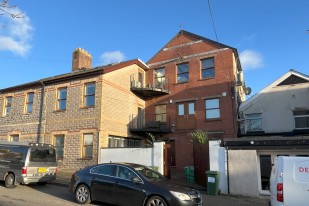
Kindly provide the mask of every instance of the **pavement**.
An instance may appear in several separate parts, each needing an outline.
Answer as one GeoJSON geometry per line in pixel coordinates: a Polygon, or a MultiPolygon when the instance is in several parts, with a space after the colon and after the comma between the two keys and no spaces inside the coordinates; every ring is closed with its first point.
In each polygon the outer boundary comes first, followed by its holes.
{"type": "MultiPolygon", "coordinates": [[[[268,206],[268,204],[269,196],[251,197],[239,196],[222,194],[214,195],[208,195],[207,192],[207,188],[188,181],[186,179],[184,175],[172,175],[171,179],[181,185],[192,187],[193,187],[199,190],[203,197],[203,206],[268,206]]],[[[64,187],[68,187],[68,185],[70,178],[75,171],[75,169],[63,169],[59,168],[58,171],[57,175],[57,179],[50,183],[52,184],[64,187]]]]}

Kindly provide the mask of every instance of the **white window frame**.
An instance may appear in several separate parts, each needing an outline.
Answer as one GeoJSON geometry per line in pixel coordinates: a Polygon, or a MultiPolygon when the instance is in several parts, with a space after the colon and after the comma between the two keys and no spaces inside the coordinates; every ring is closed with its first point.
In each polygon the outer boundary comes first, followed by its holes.
{"type": "Polygon", "coordinates": [[[165,84],[166,78],[165,80],[166,71],[165,67],[162,67],[158,68],[154,70],[155,72],[155,82],[156,86],[162,86],[160,85],[164,86],[165,84]],[[164,71],[164,74],[163,74],[157,71],[164,71]]]}
{"type": "Polygon", "coordinates": [[[219,119],[221,118],[221,114],[220,103],[220,98],[213,98],[211,99],[205,99],[205,118],[206,120],[219,119]],[[217,117],[208,117],[207,115],[207,111],[213,111],[211,110],[215,111],[216,109],[219,113],[219,116],[217,117]],[[211,101],[213,100],[217,100],[218,102],[218,107],[210,107],[208,106],[209,102],[207,105],[207,101],[211,101]]]}
{"type": "Polygon", "coordinates": [[[297,115],[293,114],[294,120],[294,128],[298,130],[305,129],[309,129],[309,127],[300,128],[296,128],[296,120],[295,122],[296,119],[294,118],[305,118],[309,119],[309,112],[308,111],[304,111],[304,112],[308,112],[308,114],[297,115]]]}
{"type": "Polygon", "coordinates": [[[262,113],[252,113],[250,114],[246,114],[245,125],[246,132],[258,132],[263,131],[263,124],[262,117],[262,113]],[[260,123],[261,125],[260,129],[254,130],[249,130],[248,125],[248,121],[257,120],[259,119],[262,122],[260,123]],[[260,117],[247,117],[250,115],[260,115],[260,117]]]}

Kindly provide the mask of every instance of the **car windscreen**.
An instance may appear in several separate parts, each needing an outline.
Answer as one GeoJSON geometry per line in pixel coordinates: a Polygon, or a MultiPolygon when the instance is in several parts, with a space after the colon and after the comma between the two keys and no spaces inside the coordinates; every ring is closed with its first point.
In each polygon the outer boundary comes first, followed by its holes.
{"type": "Polygon", "coordinates": [[[41,147],[32,147],[30,151],[30,162],[56,162],[56,154],[55,149],[51,148],[41,147]]]}
{"type": "Polygon", "coordinates": [[[162,180],[167,178],[160,173],[148,167],[140,166],[136,166],[138,167],[134,167],[135,170],[145,177],[151,180],[162,180]]]}

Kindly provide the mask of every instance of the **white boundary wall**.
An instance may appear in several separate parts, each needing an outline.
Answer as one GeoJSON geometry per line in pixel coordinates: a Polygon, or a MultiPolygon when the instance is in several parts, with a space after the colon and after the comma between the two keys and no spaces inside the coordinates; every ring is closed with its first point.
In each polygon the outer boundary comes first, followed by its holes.
{"type": "Polygon", "coordinates": [[[221,140],[210,140],[209,143],[210,166],[210,170],[213,171],[219,171],[219,189],[222,194],[228,194],[228,182],[227,159],[227,153],[225,148],[224,147],[220,147],[221,140]]]}
{"type": "Polygon", "coordinates": [[[127,162],[140,164],[148,166],[158,166],[159,168],[159,172],[163,174],[163,167],[164,161],[163,156],[164,142],[154,142],[154,147],[150,148],[101,148],[101,153],[99,161],[99,163],[118,162],[127,162]]]}
{"type": "Polygon", "coordinates": [[[259,182],[258,177],[258,163],[256,150],[228,150],[228,157],[229,165],[228,163],[229,175],[229,184],[230,194],[235,195],[239,195],[255,197],[259,197],[258,182],[259,182]]]}

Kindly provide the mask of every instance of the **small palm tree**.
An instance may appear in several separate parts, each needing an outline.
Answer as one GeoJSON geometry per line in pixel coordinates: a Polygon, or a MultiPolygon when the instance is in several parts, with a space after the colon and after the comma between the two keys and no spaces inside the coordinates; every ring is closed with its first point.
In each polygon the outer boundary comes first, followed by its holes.
{"type": "Polygon", "coordinates": [[[192,139],[197,141],[200,145],[204,144],[208,142],[208,133],[207,131],[198,129],[199,130],[195,130],[188,133],[188,134],[192,139]]]}
{"type": "Polygon", "coordinates": [[[147,137],[148,139],[152,147],[153,147],[154,142],[155,140],[155,136],[151,133],[147,133],[146,131],[147,137]]]}

